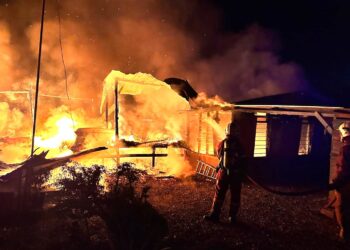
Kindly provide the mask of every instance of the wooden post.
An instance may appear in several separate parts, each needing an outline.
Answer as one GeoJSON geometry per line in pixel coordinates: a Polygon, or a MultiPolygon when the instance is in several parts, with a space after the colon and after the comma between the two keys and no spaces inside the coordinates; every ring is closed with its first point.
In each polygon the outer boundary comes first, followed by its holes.
{"type": "Polygon", "coordinates": [[[106,101],[105,114],[106,128],[108,129],[109,128],[108,123],[109,121],[108,120],[109,115],[108,111],[109,113],[108,108],[109,105],[108,100],[108,95],[106,101]]]}
{"type": "Polygon", "coordinates": [[[155,166],[155,159],[156,147],[154,146],[152,146],[152,170],[155,166]]]}
{"type": "Polygon", "coordinates": [[[119,112],[118,95],[118,81],[115,85],[115,133],[116,139],[119,139],[119,112]]]}
{"type": "Polygon", "coordinates": [[[120,145],[119,140],[119,112],[118,95],[118,82],[116,82],[115,87],[115,140],[116,152],[117,162],[117,166],[119,166],[120,162],[120,154],[119,149],[120,145]]]}
{"type": "Polygon", "coordinates": [[[332,126],[327,123],[327,122],[322,115],[323,114],[321,114],[318,112],[314,112],[315,116],[319,122],[323,125],[326,131],[332,136],[333,130],[332,126]]]}
{"type": "Polygon", "coordinates": [[[186,115],[187,123],[187,127],[186,125],[187,129],[186,134],[188,143],[190,148],[191,148],[191,144],[190,131],[190,112],[187,112],[186,115]]]}
{"type": "Polygon", "coordinates": [[[202,119],[202,113],[200,110],[199,117],[199,121],[198,136],[198,153],[200,153],[201,148],[201,144],[202,128],[202,123],[201,125],[202,119]]]}
{"type": "MultiPolygon", "coordinates": [[[[213,132],[213,136],[212,134],[213,140],[213,146],[214,156],[217,153],[216,150],[217,145],[219,142],[217,134],[214,130],[213,132]]],[[[214,121],[219,124],[220,120],[219,110],[218,112],[217,110],[214,117],[214,121]]]]}
{"type": "MultiPolygon", "coordinates": [[[[206,154],[209,154],[209,149],[210,145],[209,136],[210,126],[208,122],[206,124],[206,154]]],[[[207,112],[207,119],[211,118],[210,117],[210,112],[207,112]]]]}

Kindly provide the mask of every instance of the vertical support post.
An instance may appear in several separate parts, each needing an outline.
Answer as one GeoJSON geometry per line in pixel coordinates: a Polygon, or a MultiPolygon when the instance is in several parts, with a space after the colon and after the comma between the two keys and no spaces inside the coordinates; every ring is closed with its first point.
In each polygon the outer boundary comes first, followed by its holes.
{"type": "MultiPolygon", "coordinates": [[[[210,133],[209,134],[210,128],[210,126],[208,122],[206,124],[206,154],[209,154],[210,143],[209,139],[210,141],[209,137],[210,133]]],[[[211,118],[210,117],[210,112],[207,112],[207,119],[211,118]]]]}
{"type": "Polygon", "coordinates": [[[116,151],[117,163],[117,167],[120,163],[120,154],[119,149],[120,145],[119,140],[119,111],[118,94],[118,82],[116,82],[115,87],[115,141],[116,151]]]}
{"type": "Polygon", "coordinates": [[[108,110],[109,103],[108,102],[108,98],[107,96],[105,111],[105,116],[106,128],[108,129],[109,128],[108,124],[109,120],[108,122],[109,115],[108,110]]]}
{"type": "Polygon", "coordinates": [[[155,166],[155,159],[156,147],[154,146],[152,146],[152,170],[155,166]]]}
{"type": "Polygon", "coordinates": [[[186,112],[186,122],[187,120],[186,129],[187,129],[186,133],[187,141],[190,147],[191,147],[191,143],[190,132],[190,112],[186,112]]]}
{"type": "Polygon", "coordinates": [[[118,82],[116,82],[115,87],[115,133],[116,139],[118,138],[119,140],[119,112],[118,95],[118,82]]]}
{"type": "Polygon", "coordinates": [[[199,154],[201,149],[201,145],[202,129],[202,111],[200,111],[199,116],[199,121],[198,136],[198,152],[199,154]]]}
{"type": "MultiPolygon", "coordinates": [[[[217,145],[219,140],[218,139],[217,133],[214,130],[213,132],[213,136],[212,134],[213,140],[213,146],[214,154],[217,153],[216,150],[217,145]]],[[[220,120],[220,118],[219,111],[216,111],[214,118],[213,118],[215,122],[219,124],[220,120]]]]}

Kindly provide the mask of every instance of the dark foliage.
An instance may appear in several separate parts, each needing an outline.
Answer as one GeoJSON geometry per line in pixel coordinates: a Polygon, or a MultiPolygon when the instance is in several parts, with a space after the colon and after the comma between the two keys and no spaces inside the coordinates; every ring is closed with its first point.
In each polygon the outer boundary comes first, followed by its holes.
{"type": "Polygon", "coordinates": [[[48,180],[50,176],[50,172],[42,172],[44,173],[37,174],[32,176],[29,180],[29,188],[30,186],[28,197],[28,209],[29,211],[38,210],[42,209],[44,201],[45,196],[43,192],[43,184],[48,180]]]}
{"type": "Polygon", "coordinates": [[[112,186],[111,192],[109,192],[106,201],[106,208],[104,217],[112,236],[114,243],[121,249],[154,249],[158,247],[161,240],[166,234],[168,230],[167,222],[147,200],[149,188],[151,187],[147,186],[142,187],[139,196],[136,192],[135,184],[141,180],[139,179],[147,173],[141,170],[136,169],[132,163],[123,163],[118,167],[114,177],[115,182],[112,186]]]}
{"type": "MultiPolygon", "coordinates": [[[[26,223],[32,223],[38,218],[43,207],[45,195],[42,191],[43,191],[43,185],[48,179],[50,175],[49,173],[42,173],[34,175],[27,175],[26,181],[22,186],[21,193],[18,195],[16,195],[12,192],[0,192],[0,225],[14,225],[26,223]]],[[[18,187],[19,189],[19,182],[18,187]]]]}
{"type": "Polygon", "coordinates": [[[155,249],[161,240],[167,233],[167,222],[147,201],[149,186],[142,187],[140,180],[147,172],[136,169],[132,163],[122,163],[116,170],[116,171],[108,176],[109,192],[104,192],[103,188],[100,184],[102,176],[105,172],[102,166],[94,166],[90,168],[85,168],[77,165],[73,167],[64,167],[62,178],[58,182],[62,195],[58,208],[59,210],[68,212],[70,218],[73,219],[70,229],[73,240],[73,242],[77,242],[76,248],[83,247],[81,240],[75,239],[81,239],[90,246],[104,238],[103,244],[99,244],[99,248],[106,249],[155,249]],[[104,233],[94,233],[91,224],[91,218],[95,217],[102,219],[101,225],[106,229],[104,233]],[[136,188],[139,183],[140,189],[136,188]]]}
{"type": "Polygon", "coordinates": [[[87,213],[90,215],[97,213],[98,208],[100,203],[103,198],[103,186],[100,184],[101,176],[104,172],[104,167],[102,166],[95,165],[89,168],[77,165],[69,167],[65,166],[63,169],[62,176],[57,182],[57,186],[61,191],[64,197],[60,200],[62,209],[71,209],[78,212],[87,213]]]}

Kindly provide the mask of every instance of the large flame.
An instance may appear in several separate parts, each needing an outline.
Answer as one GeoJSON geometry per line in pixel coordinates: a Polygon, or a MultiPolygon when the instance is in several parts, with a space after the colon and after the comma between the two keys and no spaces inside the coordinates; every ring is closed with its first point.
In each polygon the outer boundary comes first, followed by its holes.
{"type": "Polygon", "coordinates": [[[77,136],[74,129],[74,119],[64,116],[62,117],[57,117],[49,119],[48,123],[49,129],[49,134],[35,137],[34,142],[35,146],[40,148],[44,150],[49,150],[50,155],[61,156],[65,156],[70,154],[73,152],[69,148],[73,145],[75,141],[77,136]]]}
{"type": "MultiPolygon", "coordinates": [[[[185,99],[172,90],[170,86],[148,74],[139,73],[126,75],[118,71],[113,71],[105,80],[101,106],[102,114],[95,116],[93,112],[89,112],[85,104],[63,105],[56,108],[44,107],[48,112],[39,112],[38,129],[34,142],[38,152],[49,150],[48,158],[66,156],[78,151],[100,146],[108,146],[109,150],[76,159],[80,163],[88,166],[96,164],[102,164],[112,171],[118,163],[127,162],[134,162],[138,168],[147,170],[149,173],[182,176],[193,173],[193,168],[185,158],[185,150],[179,146],[181,141],[193,151],[204,154],[215,155],[215,146],[224,136],[224,128],[231,117],[231,112],[205,111],[207,107],[225,108],[229,110],[231,106],[217,97],[209,98],[202,92],[196,100],[191,100],[191,104],[185,99]],[[118,90],[118,118],[119,138],[115,133],[115,89],[118,90]],[[158,157],[153,157],[154,153],[158,157]]],[[[1,103],[0,107],[7,114],[6,119],[0,120],[0,131],[12,131],[14,135],[22,133],[20,124],[15,126],[16,116],[23,123],[27,117],[30,121],[30,108],[26,111],[22,108],[22,112],[18,109],[9,107],[17,100],[24,101],[16,96],[11,99],[7,98],[8,102],[1,103]]],[[[27,142],[20,144],[6,145],[7,152],[22,151],[21,158],[28,157],[30,152],[30,126],[27,126],[27,142]]],[[[51,183],[61,174],[59,169],[52,173],[51,183]]],[[[18,157],[14,157],[19,162],[18,157]]]]}

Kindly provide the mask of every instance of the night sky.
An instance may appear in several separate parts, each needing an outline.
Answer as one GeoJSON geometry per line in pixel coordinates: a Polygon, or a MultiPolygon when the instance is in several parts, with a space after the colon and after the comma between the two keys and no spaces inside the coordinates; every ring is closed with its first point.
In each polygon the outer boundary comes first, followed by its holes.
{"type": "Polygon", "coordinates": [[[280,37],[280,46],[279,55],[282,60],[291,60],[300,65],[304,72],[305,77],[309,84],[317,90],[324,92],[336,94],[344,94],[344,89],[350,90],[350,62],[349,64],[350,52],[349,48],[350,42],[349,28],[350,26],[350,2],[338,0],[332,1],[315,1],[311,0],[303,1],[289,1],[291,0],[277,1],[270,0],[266,1],[253,0],[239,1],[229,1],[219,0],[218,5],[222,10],[224,14],[223,19],[223,26],[226,31],[239,31],[252,24],[257,23],[266,28],[271,30],[280,37]]]}
{"type": "MultiPolygon", "coordinates": [[[[307,89],[336,96],[340,94],[344,97],[350,88],[349,49],[350,1],[334,1],[248,0],[243,1],[205,0],[144,0],[140,1],[132,0],[57,0],[47,1],[42,68],[42,81],[46,83],[48,93],[57,95],[65,89],[63,78],[61,56],[59,42],[58,13],[61,17],[61,32],[62,46],[68,74],[68,82],[72,95],[82,95],[89,97],[101,92],[102,81],[112,69],[128,73],[144,72],[149,73],[160,79],[171,77],[187,79],[196,90],[206,92],[209,96],[218,95],[229,101],[234,101],[281,93],[307,89]],[[81,89],[87,90],[81,94],[81,89]]],[[[25,84],[29,80],[34,81],[40,16],[41,0],[0,0],[0,26],[3,39],[0,43],[0,52],[8,55],[0,59],[0,70],[6,78],[0,79],[0,88],[4,90],[9,89],[8,83],[15,83],[18,89],[28,88],[25,84]]]]}

